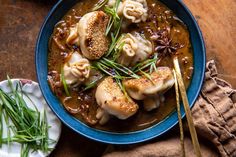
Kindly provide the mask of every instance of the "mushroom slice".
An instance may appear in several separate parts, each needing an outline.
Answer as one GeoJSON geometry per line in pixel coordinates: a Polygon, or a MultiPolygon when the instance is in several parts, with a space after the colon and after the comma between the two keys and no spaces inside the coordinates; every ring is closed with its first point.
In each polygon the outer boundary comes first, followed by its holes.
{"type": "Polygon", "coordinates": [[[78,24],[77,24],[74,26],[70,27],[70,31],[69,35],[66,40],[66,44],[69,45],[73,45],[74,44],[78,46],[79,46],[79,39],[78,28],[78,24]]]}
{"type": "Polygon", "coordinates": [[[134,99],[139,100],[143,100],[147,97],[151,97],[156,95],[157,94],[161,94],[165,92],[174,85],[174,78],[171,69],[167,67],[159,67],[156,71],[151,74],[150,73],[151,80],[148,78],[144,76],[138,79],[134,79],[124,80],[123,83],[129,95],[130,96],[134,99]]]}
{"type": "MultiPolygon", "coordinates": [[[[127,98],[118,85],[113,79],[112,77],[106,77],[98,86],[96,91],[95,96],[97,103],[102,110],[103,110],[103,114],[106,115],[104,112],[109,114],[115,116],[120,119],[126,119],[133,115],[137,112],[138,108],[138,105],[131,99],[127,98]]],[[[97,117],[103,117],[98,115],[101,115],[98,113],[97,117]]],[[[101,110],[98,111],[101,112],[101,110]]]]}
{"type": "Polygon", "coordinates": [[[78,24],[78,29],[80,41],[80,44],[81,50],[84,56],[89,59],[92,60],[98,59],[102,57],[108,49],[109,43],[109,41],[105,34],[107,23],[108,25],[109,18],[107,14],[106,14],[102,11],[96,11],[85,14],[82,18],[81,18],[78,24]]]}

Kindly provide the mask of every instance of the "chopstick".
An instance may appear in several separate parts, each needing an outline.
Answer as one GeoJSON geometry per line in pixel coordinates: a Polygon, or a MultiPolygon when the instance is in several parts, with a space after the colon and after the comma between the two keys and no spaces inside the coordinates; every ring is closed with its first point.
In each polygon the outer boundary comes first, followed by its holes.
{"type": "Polygon", "coordinates": [[[183,80],[180,69],[179,62],[177,56],[174,56],[173,59],[174,67],[176,74],[179,87],[179,88],[181,95],[187,120],[190,132],[191,138],[192,138],[192,142],[196,156],[199,157],[201,157],[200,145],[199,144],[195,128],[193,122],[192,116],[191,113],[187,96],[186,91],[185,84],[184,86],[183,80]]]}
{"type": "Polygon", "coordinates": [[[184,157],[185,157],[185,153],[184,140],[184,136],[183,127],[181,115],[180,108],[180,103],[179,94],[179,90],[177,78],[175,70],[173,68],[173,71],[175,82],[176,100],[177,106],[177,111],[179,124],[180,134],[180,138],[181,152],[181,156],[184,157]]]}

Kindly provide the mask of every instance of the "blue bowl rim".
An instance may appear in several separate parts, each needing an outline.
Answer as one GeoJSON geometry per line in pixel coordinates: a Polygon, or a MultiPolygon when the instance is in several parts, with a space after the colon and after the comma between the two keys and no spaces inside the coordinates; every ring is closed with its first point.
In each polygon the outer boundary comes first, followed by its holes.
{"type": "MultiPolygon", "coordinates": [[[[46,102],[50,105],[49,106],[59,119],[68,127],[74,131],[90,139],[100,142],[105,143],[122,145],[139,143],[142,142],[150,140],[159,136],[162,135],[167,132],[172,128],[179,122],[177,121],[163,131],[151,136],[150,137],[133,141],[131,140],[125,142],[123,141],[102,140],[98,138],[88,135],[84,133],[79,130],[77,130],[68,124],[59,114],[60,113],[55,112],[53,108],[50,104],[49,102],[50,101],[45,98],[46,102]]],[[[193,22],[194,26],[197,30],[200,40],[201,44],[201,48],[200,48],[203,53],[203,60],[204,66],[202,66],[201,71],[203,72],[201,76],[200,77],[200,85],[196,92],[196,93],[190,106],[192,108],[199,95],[201,88],[202,87],[205,75],[204,75],[206,59],[206,49],[204,39],[202,33],[198,24],[196,20],[189,9],[187,7],[182,1],[183,0],[176,0],[177,4],[178,2],[182,8],[186,12],[193,22]]],[[[37,52],[39,48],[39,44],[42,34],[44,28],[50,18],[53,14],[56,9],[62,4],[63,0],[59,0],[52,8],[46,17],[41,27],[37,38],[35,50],[35,59],[36,63],[35,65],[37,76],[38,82],[43,95],[45,94],[43,88],[41,85],[39,76],[37,72],[38,67],[37,60],[38,53],[37,52]]],[[[105,131],[99,130],[92,128],[90,129],[94,129],[96,131],[102,132],[106,134],[107,133],[115,135],[127,135],[135,133],[144,132],[148,129],[154,127],[160,123],[162,122],[159,122],[159,123],[155,125],[145,129],[137,131],[125,133],[118,133],[105,131]]],[[[182,118],[184,118],[186,113],[182,113],[182,118]]],[[[83,124],[84,125],[88,126],[82,122],[80,122],[83,128],[83,124]]],[[[167,116],[166,118],[161,121],[163,121],[167,118],[169,117],[167,116]]],[[[170,115],[172,114],[171,112],[170,115]]]]}

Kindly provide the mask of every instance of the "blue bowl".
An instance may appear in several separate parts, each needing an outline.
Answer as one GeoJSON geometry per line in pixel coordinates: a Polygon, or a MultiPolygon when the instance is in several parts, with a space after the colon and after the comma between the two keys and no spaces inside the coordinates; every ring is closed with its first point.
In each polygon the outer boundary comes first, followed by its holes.
{"type": "MultiPolygon", "coordinates": [[[[48,58],[48,45],[49,39],[53,31],[55,25],[67,12],[70,9],[75,5],[77,1],[73,0],[65,0],[67,1],[60,0],[53,8],[49,13],[44,22],[39,34],[38,38],[35,52],[36,68],[38,81],[43,94],[47,102],[56,115],[59,117],[62,122],[76,132],[89,138],[98,141],[106,143],[117,144],[129,144],[141,142],[160,136],[166,132],[178,123],[177,113],[175,112],[171,113],[169,116],[159,123],[146,129],[138,131],[125,133],[118,133],[103,131],[92,128],[88,126],[82,122],[76,119],[72,116],[65,110],[56,96],[52,92],[48,84],[47,80],[48,68],[47,64],[48,58]]],[[[205,67],[205,47],[203,38],[197,22],[182,1],[178,0],[161,0],[164,4],[172,10],[187,26],[189,30],[192,45],[194,54],[194,69],[193,78],[191,83],[188,89],[187,93],[189,101],[190,107],[192,107],[199,94],[203,82],[205,67]]],[[[183,116],[185,115],[183,107],[182,106],[181,111],[183,116]]]]}

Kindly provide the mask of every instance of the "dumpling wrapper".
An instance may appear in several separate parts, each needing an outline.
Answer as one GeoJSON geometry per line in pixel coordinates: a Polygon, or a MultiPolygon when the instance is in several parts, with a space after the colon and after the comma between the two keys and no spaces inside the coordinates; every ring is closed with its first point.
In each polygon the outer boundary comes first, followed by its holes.
{"type": "MultiPolygon", "coordinates": [[[[148,16],[148,8],[146,0],[124,0],[120,2],[118,8],[117,13],[119,16],[123,16],[122,15],[127,19],[133,23],[145,22],[148,16]]],[[[115,4],[116,0],[109,0],[107,4],[109,7],[113,7],[115,4]]]]}
{"type": "Polygon", "coordinates": [[[121,40],[118,44],[117,47],[121,46],[120,45],[120,44],[124,44],[122,48],[121,53],[117,61],[121,64],[127,66],[132,66],[139,62],[146,60],[153,52],[153,47],[151,42],[143,37],[143,36],[136,32],[131,33],[127,33],[121,40]]]}
{"type": "Polygon", "coordinates": [[[109,20],[109,16],[102,11],[93,11],[95,12],[90,12],[84,15],[80,20],[78,24],[78,30],[80,41],[80,47],[83,55],[87,58],[91,60],[95,60],[101,58],[105,53],[108,49],[109,44],[109,40],[105,34],[106,28],[109,20]]]}
{"type": "Polygon", "coordinates": [[[123,83],[127,92],[129,95],[131,97],[136,100],[143,100],[148,97],[152,97],[157,95],[158,94],[162,94],[172,87],[174,84],[174,78],[171,69],[167,67],[158,67],[156,71],[149,75],[151,76],[152,81],[148,79],[148,78],[144,76],[138,79],[134,79],[124,80],[123,83]]]}
{"type": "Polygon", "coordinates": [[[100,118],[104,117],[100,114],[99,113],[103,112],[104,116],[108,116],[106,114],[112,115],[120,119],[126,119],[135,114],[137,111],[139,107],[138,106],[132,99],[128,99],[125,95],[121,90],[117,83],[113,79],[111,76],[107,77],[98,85],[95,95],[96,101],[100,108],[98,113],[96,117],[100,118]]]}
{"type": "Polygon", "coordinates": [[[149,111],[153,110],[157,108],[164,102],[165,98],[162,94],[157,94],[154,96],[145,98],[143,101],[143,104],[144,110],[149,111]]]}
{"type": "Polygon", "coordinates": [[[148,14],[148,9],[147,5],[146,0],[126,0],[125,2],[124,0],[123,9],[123,14],[125,18],[130,20],[130,21],[134,23],[145,22],[147,20],[148,14]]]}
{"type": "Polygon", "coordinates": [[[65,64],[63,68],[64,72],[64,78],[66,82],[69,86],[77,86],[83,82],[87,79],[89,78],[90,72],[90,65],[89,61],[85,58],[84,58],[77,52],[73,52],[75,53],[72,53],[69,59],[65,64]]]}

